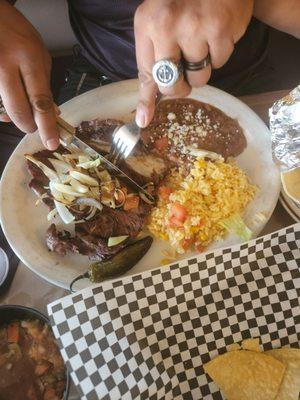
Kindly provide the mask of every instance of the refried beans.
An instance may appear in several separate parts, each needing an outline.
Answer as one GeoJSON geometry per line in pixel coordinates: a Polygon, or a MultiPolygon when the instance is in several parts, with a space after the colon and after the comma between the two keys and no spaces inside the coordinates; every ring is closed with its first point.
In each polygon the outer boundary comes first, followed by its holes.
{"type": "Polygon", "coordinates": [[[192,147],[217,153],[221,155],[226,159],[229,157],[235,157],[242,153],[247,145],[246,139],[242,129],[238,122],[217,108],[208,104],[191,99],[175,99],[162,101],[157,107],[154,118],[148,127],[142,130],[142,141],[147,148],[174,161],[185,160],[188,158],[188,147],[192,147]]]}

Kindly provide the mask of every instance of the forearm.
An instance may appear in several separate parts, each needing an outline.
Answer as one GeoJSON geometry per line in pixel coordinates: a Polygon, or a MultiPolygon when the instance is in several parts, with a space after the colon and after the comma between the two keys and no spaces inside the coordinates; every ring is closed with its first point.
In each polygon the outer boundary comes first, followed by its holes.
{"type": "Polygon", "coordinates": [[[254,5],[254,16],[258,19],[270,26],[274,28],[290,34],[300,39],[300,0],[255,0],[254,5]]]}

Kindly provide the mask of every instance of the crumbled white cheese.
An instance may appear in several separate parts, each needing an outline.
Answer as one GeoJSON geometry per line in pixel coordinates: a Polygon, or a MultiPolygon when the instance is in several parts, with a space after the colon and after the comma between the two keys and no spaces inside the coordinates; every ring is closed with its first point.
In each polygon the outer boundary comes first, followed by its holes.
{"type": "Polygon", "coordinates": [[[176,119],[176,115],[175,114],[171,112],[172,113],[168,113],[167,117],[169,121],[175,120],[176,119]]]}

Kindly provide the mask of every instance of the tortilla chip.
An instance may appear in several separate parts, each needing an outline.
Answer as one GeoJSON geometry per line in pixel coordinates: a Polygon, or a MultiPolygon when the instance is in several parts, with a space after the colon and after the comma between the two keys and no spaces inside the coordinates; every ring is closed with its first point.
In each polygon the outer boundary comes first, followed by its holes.
{"type": "Polygon", "coordinates": [[[242,348],[245,350],[247,350],[259,352],[261,351],[260,347],[259,338],[256,338],[252,339],[246,339],[242,341],[242,348]]]}
{"type": "Polygon", "coordinates": [[[240,350],[226,353],[217,357],[213,360],[204,365],[204,370],[218,385],[225,393],[227,400],[274,400],[278,393],[285,369],[284,365],[276,359],[265,354],[251,351],[240,350]]]}
{"type": "Polygon", "coordinates": [[[300,392],[300,349],[290,348],[282,348],[280,349],[276,349],[264,352],[266,354],[273,357],[284,364],[286,368],[283,378],[283,380],[276,398],[276,400],[298,400],[300,392]]]}
{"type": "Polygon", "coordinates": [[[241,347],[238,343],[234,343],[228,346],[228,351],[233,351],[240,350],[241,348],[241,347]]]}

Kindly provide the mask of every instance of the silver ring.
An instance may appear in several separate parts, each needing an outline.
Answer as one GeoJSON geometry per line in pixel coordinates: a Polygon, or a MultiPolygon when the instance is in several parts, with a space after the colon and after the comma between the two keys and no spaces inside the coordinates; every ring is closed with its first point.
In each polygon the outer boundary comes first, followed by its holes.
{"type": "Polygon", "coordinates": [[[205,58],[198,62],[189,62],[185,60],[183,60],[183,67],[186,69],[184,70],[193,71],[197,71],[201,70],[205,68],[211,64],[211,59],[209,53],[205,58]]]}
{"type": "Polygon", "coordinates": [[[163,87],[170,87],[174,85],[179,79],[183,72],[183,69],[181,61],[177,62],[172,60],[168,60],[164,59],[166,60],[161,60],[155,63],[153,67],[152,72],[153,78],[157,85],[163,87]]]}

